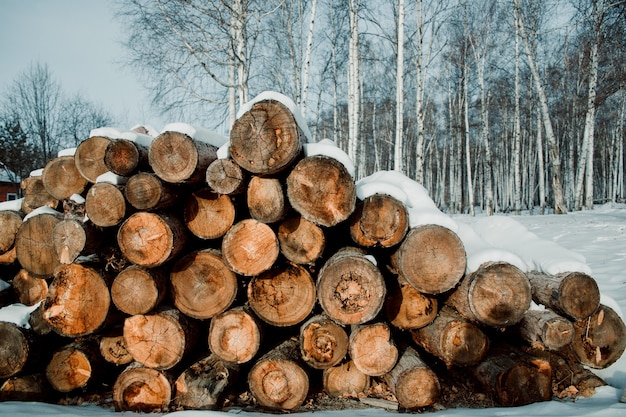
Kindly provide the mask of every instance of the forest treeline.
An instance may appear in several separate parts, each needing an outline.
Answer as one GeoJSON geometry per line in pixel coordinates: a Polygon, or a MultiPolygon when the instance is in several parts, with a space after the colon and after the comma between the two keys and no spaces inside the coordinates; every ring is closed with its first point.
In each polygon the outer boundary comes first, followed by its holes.
{"type": "Polygon", "coordinates": [[[275,90],[292,98],[300,107],[316,140],[333,139],[356,161],[359,179],[380,170],[399,170],[426,186],[439,208],[452,213],[472,213],[476,208],[489,212],[532,210],[564,212],[609,201],[624,201],[624,130],[626,106],[626,2],[617,0],[456,0],[445,2],[434,0],[132,0],[116,2],[117,17],[126,29],[127,65],[137,69],[155,104],[168,119],[196,124],[228,134],[240,105],[264,90],[275,90]]]}

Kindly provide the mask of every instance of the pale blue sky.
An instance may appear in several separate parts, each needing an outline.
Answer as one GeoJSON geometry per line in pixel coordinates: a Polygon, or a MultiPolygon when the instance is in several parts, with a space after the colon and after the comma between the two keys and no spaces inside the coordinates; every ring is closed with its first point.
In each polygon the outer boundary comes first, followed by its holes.
{"type": "Polygon", "coordinates": [[[121,65],[125,51],[121,43],[124,38],[123,27],[114,17],[114,0],[0,0],[0,94],[23,72],[29,68],[30,64],[38,62],[47,63],[54,77],[61,85],[64,92],[70,94],[79,92],[86,98],[101,105],[119,118],[123,128],[129,128],[134,124],[149,123],[159,130],[170,120],[160,120],[156,112],[151,110],[146,93],[132,70],[121,65]]]}

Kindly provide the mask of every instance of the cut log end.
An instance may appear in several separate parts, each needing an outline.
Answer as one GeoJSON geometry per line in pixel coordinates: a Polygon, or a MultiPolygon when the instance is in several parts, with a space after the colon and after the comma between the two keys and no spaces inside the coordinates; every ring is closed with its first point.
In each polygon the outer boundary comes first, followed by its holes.
{"type": "Polygon", "coordinates": [[[392,370],[398,359],[398,350],[394,344],[389,326],[384,322],[367,325],[359,326],[351,332],[349,340],[349,352],[353,362],[358,369],[365,374],[372,376],[380,376],[392,370]]]}
{"type": "Polygon", "coordinates": [[[249,385],[252,393],[260,405],[269,409],[284,410],[295,410],[303,403],[308,393],[309,385],[309,381],[308,376],[304,369],[296,363],[287,359],[265,359],[258,362],[254,365],[249,374],[249,385]]]}
{"type": "Polygon", "coordinates": [[[171,401],[172,393],[171,383],[163,373],[154,369],[139,367],[133,367],[132,366],[120,374],[115,383],[113,390],[113,399],[116,411],[153,412],[166,410],[171,401]]]}
{"type": "Polygon", "coordinates": [[[347,353],[348,349],[348,336],[343,328],[327,317],[320,315],[313,317],[301,326],[300,333],[300,346],[303,360],[310,366],[315,369],[326,369],[334,366],[341,362],[347,353]]]}
{"type": "Polygon", "coordinates": [[[295,263],[300,264],[307,265],[315,263],[322,255],[326,244],[325,234],[322,228],[298,215],[288,218],[279,225],[277,235],[280,245],[280,251],[287,259],[295,263]]]}
{"type": "Polygon", "coordinates": [[[401,242],[407,233],[409,224],[408,214],[405,207],[401,202],[390,196],[382,194],[376,194],[364,199],[361,203],[357,205],[355,212],[350,216],[350,233],[354,242],[363,247],[380,247],[389,248],[401,242]]]}
{"type": "Polygon", "coordinates": [[[275,233],[269,226],[254,219],[245,219],[233,225],[224,236],[221,248],[224,259],[232,270],[236,273],[246,276],[255,276],[269,269],[273,265],[277,258],[279,253],[279,244],[275,233]]]}
{"type": "Polygon", "coordinates": [[[241,308],[237,308],[225,312],[215,317],[211,321],[209,330],[208,343],[210,351],[225,361],[240,364],[248,362],[255,356],[259,349],[261,340],[261,334],[259,326],[253,316],[241,308]]]}
{"type": "Polygon", "coordinates": [[[108,171],[108,169],[104,162],[104,158],[106,151],[111,139],[100,136],[92,136],[82,141],[76,149],[74,156],[75,164],[77,169],[86,180],[91,183],[96,183],[97,178],[108,171]]]}

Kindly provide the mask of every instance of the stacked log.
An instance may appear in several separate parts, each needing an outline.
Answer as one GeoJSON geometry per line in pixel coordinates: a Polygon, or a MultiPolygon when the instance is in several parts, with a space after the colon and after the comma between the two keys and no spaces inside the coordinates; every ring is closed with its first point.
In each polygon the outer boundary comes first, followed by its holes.
{"type": "MultiPolygon", "coordinates": [[[[524,271],[504,262],[486,262],[474,271],[467,271],[466,249],[456,232],[439,224],[409,225],[409,211],[399,199],[381,192],[357,198],[357,185],[348,168],[332,156],[305,153],[305,137],[288,107],[272,99],[255,103],[232,127],[229,159],[217,159],[218,144],[206,142],[181,131],[166,130],[146,146],[125,139],[95,135],[82,142],[73,157],[61,156],[48,163],[43,176],[24,180],[26,196],[19,210],[0,210],[0,256],[8,256],[2,267],[13,275],[10,300],[39,307],[31,314],[29,331],[0,321],[0,372],[2,399],[33,398],[18,392],[23,385],[49,399],[97,391],[118,410],[163,411],[174,409],[216,409],[236,405],[283,411],[304,410],[307,397],[313,405],[321,390],[330,397],[382,399],[408,411],[459,405],[445,402],[458,383],[447,375],[463,374],[494,404],[508,406],[548,400],[562,390],[562,373],[609,366],[621,356],[626,346],[624,323],[610,307],[600,304],[598,287],[591,276],[580,273],[553,275],[524,271]],[[128,179],[124,187],[97,179],[107,169],[128,179]],[[531,300],[544,308],[531,310],[531,300]],[[511,348],[511,340],[521,341],[516,349],[511,348]],[[73,175],[59,175],[64,168],[73,175]]],[[[601,383],[585,374],[576,380],[587,389],[601,383]]]]}

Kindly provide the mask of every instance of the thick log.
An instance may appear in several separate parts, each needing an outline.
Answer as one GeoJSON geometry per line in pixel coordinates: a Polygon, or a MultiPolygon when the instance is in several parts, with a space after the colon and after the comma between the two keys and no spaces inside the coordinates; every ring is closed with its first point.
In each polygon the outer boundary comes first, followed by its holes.
{"type": "Polygon", "coordinates": [[[59,200],[49,194],[45,187],[41,176],[26,177],[21,181],[21,185],[24,195],[21,206],[21,210],[25,215],[40,207],[48,207],[55,209],[59,204],[59,200]]]}
{"type": "Polygon", "coordinates": [[[207,167],[217,159],[217,148],[210,144],[193,139],[189,136],[183,133],[171,131],[165,131],[155,138],[150,145],[149,154],[149,163],[156,175],[164,181],[171,183],[181,183],[194,184],[205,180],[207,167]]]}
{"type": "Polygon", "coordinates": [[[321,227],[305,219],[301,216],[296,214],[285,219],[278,227],[277,235],[280,245],[280,252],[290,261],[298,264],[311,265],[315,263],[322,255],[326,245],[326,241],[324,231],[321,227]]]}
{"type": "Polygon", "coordinates": [[[394,327],[404,330],[417,329],[425,326],[432,322],[437,315],[438,309],[438,301],[436,297],[427,294],[423,294],[414,288],[411,284],[399,275],[396,280],[390,279],[387,286],[387,295],[384,306],[385,316],[394,327]]]}
{"type": "Polygon", "coordinates": [[[128,179],[124,189],[124,194],[129,204],[137,210],[152,211],[169,208],[180,202],[180,197],[181,187],[177,185],[164,182],[153,173],[143,172],[139,172],[128,179]]]}
{"type": "Polygon", "coordinates": [[[601,304],[597,310],[589,317],[573,323],[575,335],[571,345],[571,349],[580,362],[585,365],[595,369],[603,369],[615,363],[622,355],[626,347],[626,327],[623,321],[617,313],[611,308],[605,305],[601,304]]]}
{"type": "Polygon", "coordinates": [[[292,113],[287,107],[278,101],[266,100],[254,104],[251,108],[235,121],[230,133],[230,153],[232,158],[247,171],[257,174],[269,175],[278,173],[291,165],[300,156],[305,138],[292,113]]]}
{"type": "Polygon", "coordinates": [[[47,296],[42,305],[42,316],[60,336],[75,337],[89,335],[100,329],[106,322],[108,316],[110,304],[110,291],[102,275],[94,269],[78,264],[59,265],[54,272],[54,278],[49,286],[47,296]]]}
{"type": "Polygon", "coordinates": [[[165,270],[158,268],[149,269],[136,265],[131,265],[120,272],[115,278],[111,286],[111,298],[116,307],[121,311],[130,315],[143,314],[147,314],[156,308],[164,299],[167,293],[169,277],[165,270]]]}
{"type": "Polygon", "coordinates": [[[235,273],[246,276],[255,276],[267,270],[273,265],[277,258],[279,253],[279,244],[275,233],[269,226],[254,219],[245,219],[234,224],[228,231],[223,238],[221,248],[223,258],[229,266],[235,273]]]}
{"type": "Polygon", "coordinates": [[[126,348],[136,361],[147,367],[163,370],[170,369],[180,362],[193,346],[195,339],[195,326],[178,310],[171,308],[164,308],[159,311],[148,315],[136,315],[126,318],[124,322],[123,335],[126,348]]]}
{"type": "Polygon", "coordinates": [[[0,254],[3,254],[11,250],[14,246],[17,233],[23,221],[23,216],[21,212],[10,210],[0,210],[0,254]]]}
{"type": "Polygon", "coordinates": [[[224,396],[228,394],[229,389],[234,385],[237,380],[239,370],[237,365],[220,359],[217,355],[212,354],[207,357],[195,363],[184,371],[176,380],[174,385],[176,394],[173,401],[174,405],[187,409],[192,409],[211,410],[219,408],[224,396]]]}
{"type": "Polygon", "coordinates": [[[12,280],[12,286],[17,298],[18,302],[27,306],[33,306],[46,298],[48,290],[48,284],[46,280],[40,277],[34,275],[25,269],[21,269],[12,280]]]}
{"type": "Polygon", "coordinates": [[[117,366],[130,364],[134,360],[132,356],[126,348],[123,336],[123,332],[122,328],[117,328],[113,331],[109,332],[101,337],[98,344],[100,353],[104,360],[107,362],[117,366]]]}
{"type": "Polygon", "coordinates": [[[150,268],[161,265],[181,253],[185,246],[187,239],[187,230],[183,222],[177,217],[169,214],[163,213],[137,212],[125,220],[120,227],[117,234],[118,245],[124,257],[134,264],[150,268]]]}
{"type": "Polygon", "coordinates": [[[352,327],[349,338],[349,354],[355,366],[363,373],[372,376],[381,376],[392,370],[396,364],[398,359],[398,350],[395,344],[392,336],[390,327],[384,322],[362,325],[357,325],[352,327]]]}
{"type": "Polygon", "coordinates": [[[339,365],[329,368],[323,370],[323,389],[330,397],[350,397],[357,398],[366,394],[370,387],[370,376],[363,373],[356,367],[352,361],[348,361],[339,365]]]}
{"type": "Polygon", "coordinates": [[[149,167],[149,161],[148,157],[149,151],[149,147],[126,139],[113,139],[107,146],[104,155],[104,163],[108,170],[118,175],[128,177],[134,174],[139,170],[147,170],[149,167]]]}
{"type": "Polygon", "coordinates": [[[518,323],[529,308],[532,300],[531,288],[527,277],[520,269],[506,262],[488,262],[480,266],[477,270],[463,278],[460,284],[448,298],[446,303],[452,306],[465,317],[470,320],[489,326],[497,328],[504,328],[518,323]]]}
{"type": "Polygon", "coordinates": [[[300,362],[300,354],[297,340],[289,339],[273,349],[258,360],[248,374],[248,384],[251,392],[258,404],[264,408],[287,411],[295,410],[304,402],[309,390],[309,377],[300,362]]]}
{"type": "Polygon", "coordinates": [[[334,320],[343,325],[360,324],[372,320],[381,310],[385,300],[386,288],[383,276],[377,266],[368,259],[359,250],[352,248],[344,248],[329,258],[319,271],[316,285],[319,303],[326,314],[334,320]]]}
{"type": "Polygon", "coordinates": [[[223,312],[231,306],[237,294],[238,286],[237,277],[228,267],[218,251],[213,249],[207,249],[189,253],[176,262],[170,274],[170,281],[174,305],[183,313],[193,318],[200,319],[209,319],[223,312]]]}
{"type": "Polygon", "coordinates": [[[60,392],[65,393],[81,388],[86,388],[88,384],[103,382],[102,378],[106,376],[103,358],[100,355],[95,339],[83,339],[85,340],[76,341],[55,351],[50,361],[46,367],[46,377],[54,389],[60,392]]]}
{"type": "Polygon", "coordinates": [[[439,398],[441,390],[438,377],[420,356],[416,350],[410,347],[406,347],[402,351],[394,368],[382,377],[383,381],[388,385],[395,396],[401,408],[411,410],[426,407],[434,404],[439,398]]]}
{"type": "Polygon", "coordinates": [[[557,351],[568,345],[572,342],[574,335],[574,329],[572,323],[567,319],[548,309],[542,310],[530,310],[525,313],[521,320],[513,329],[517,334],[531,346],[538,349],[557,351]]]}
{"type": "Polygon", "coordinates": [[[88,182],[77,169],[74,156],[60,156],[49,161],[44,168],[42,174],[42,182],[47,192],[53,197],[58,200],[62,200],[70,198],[74,194],[82,194],[86,187],[88,182]]]}
{"type": "Polygon", "coordinates": [[[93,254],[99,247],[102,242],[102,237],[99,231],[92,222],[84,222],[71,218],[67,218],[56,224],[52,232],[52,238],[57,257],[62,264],[69,264],[75,261],[79,256],[84,255],[93,254]]]}
{"type": "Polygon", "coordinates": [[[365,247],[379,247],[388,248],[399,244],[404,238],[408,230],[409,224],[408,214],[404,205],[396,199],[388,195],[380,194],[375,194],[366,198],[356,206],[354,213],[350,217],[350,234],[354,242],[359,245],[365,247]]]}
{"type": "Polygon", "coordinates": [[[441,294],[455,287],[464,275],[466,266],[466,257],[465,250],[461,241],[455,233],[446,227],[432,224],[415,227],[410,230],[401,244],[392,256],[392,262],[398,273],[404,277],[409,283],[419,291],[426,294],[441,294]]]}
{"type": "Polygon", "coordinates": [[[119,225],[127,215],[127,205],[124,196],[124,187],[105,182],[100,182],[91,186],[87,192],[85,204],[86,215],[95,225],[103,227],[110,227],[119,225]]]}
{"type": "Polygon", "coordinates": [[[428,352],[442,360],[448,366],[463,366],[475,364],[482,360],[486,354],[489,347],[489,339],[481,329],[474,324],[469,322],[450,307],[444,306],[432,323],[419,329],[411,330],[411,336],[414,342],[428,352]]]}
{"type": "Polygon", "coordinates": [[[8,378],[0,387],[0,401],[42,402],[52,402],[55,396],[52,388],[44,375],[40,373],[24,375],[8,378]]]}
{"type": "Polygon", "coordinates": [[[36,349],[33,332],[29,331],[9,322],[0,321],[0,379],[8,378],[17,374],[23,370],[33,355],[32,350],[36,349]]]}
{"type": "Polygon", "coordinates": [[[169,378],[162,372],[158,370],[144,367],[137,363],[132,363],[118,376],[113,387],[113,401],[116,411],[130,411],[147,413],[150,412],[162,412],[167,410],[172,398],[172,385],[169,378]]]}
{"type": "Polygon", "coordinates": [[[111,139],[101,136],[91,136],[80,143],[76,149],[74,156],[76,168],[85,179],[91,183],[96,183],[97,177],[109,171],[104,162],[105,153],[111,139]]]}
{"type": "Polygon", "coordinates": [[[248,302],[253,311],[264,321],[274,326],[283,327],[291,326],[300,323],[310,315],[316,302],[316,295],[315,284],[309,272],[303,267],[297,264],[287,262],[268,270],[252,278],[247,288],[248,302]]]}
{"type": "Polygon", "coordinates": [[[300,328],[300,346],[302,358],[308,365],[315,369],[326,369],[335,366],[340,363],[348,352],[348,336],[344,329],[325,315],[321,314],[312,317],[303,324],[300,328]]]}
{"type": "Polygon", "coordinates": [[[225,361],[240,364],[248,362],[256,355],[260,347],[261,341],[261,330],[254,316],[242,307],[237,307],[218,315],[211,320],[209,329],[208,342],[209,350],[214,354],[225,361]]]}
{"type": "Polygon", "coordinates": [[[202,188],[189,194],[184,207],[184,222],[192,234],[201,239],[216,239],[224,236],[229,229],[233,226],[236,214],[234,205],[230,197],[227,195],[216,194],[208,188],[202,188]]]}
{"type": "Polygon", "coordinates": [[[215,192],[219,194],[232,195],[240,194],[246,190],[247,176],[237,163],[231,159],[217,159],[208,166],[206,173],[206,181],[209,187],[215,192]]]}
{"type": "Polygon", "coordinates": [[[542,304],[558,313],[575,321],[585,319],[594,313],[598,308],[600,304],[600,293],[596,281],[590,276],[581,272],[569,272],[552,275],[548,275],[535,272],[527,273],[531,285],[533,298],[538,304],[542,304]]]}
{"type": "Polygon", "coordinates": [[[290,205],[306,219],[318,225],[327,227],[334,226],[347,219],[353,213],[356,203],[356,185],[345,166],[335,159],[325,156],[318,155],[304,158],[293,169],[287,178],[287,194],[290,205]]]}
{"type": "Polygon", "coordinates": [[[247,192],[247,204],[251,217],[263,223],[275,223],[285,218],[290,208],[281,183],[279,179],[270,177],[253,176],[248,183],[247,192]]]}
{"type": "Polygon", "coordinates": [[[487,357],[483,362],[471,369],[474,376],[491,395],[503,406],[520,406],[550,400],[552,396],[551,383],[552,375],[550,362],[546,360],[504,348],[504,351],[494,352],[487,357]]]}
{"type": "Polygon", "coordinates": [[[52,276],[55,268],[60,264],[58,260],[52,239],[52,234],[54,228],[60,220],[60,214],[48,213],[43,213],[30,218],[23,222],[17,233],[15,246],[17,259],[22,267],[35,275],[46,278],[52,276]]]}

